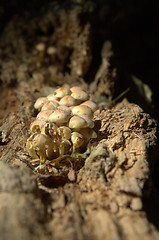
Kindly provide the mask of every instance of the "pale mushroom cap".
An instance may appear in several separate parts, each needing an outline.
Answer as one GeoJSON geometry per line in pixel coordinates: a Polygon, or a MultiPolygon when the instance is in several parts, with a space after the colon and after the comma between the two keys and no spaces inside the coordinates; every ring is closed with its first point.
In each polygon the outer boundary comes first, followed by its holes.
{"type": "Polygon", "coordinates": [[[72,128],[83,128],[87,127],[87,123],[84,119],[79,116],[74,116],[70,119],[69,123],[69,127],[72,128]]]}
{"type": "Polygon", "coordinates": [[[30,132],[34,133],[38,133],[41,132],[42,127],[44,126],[46,122],[39,119],[35,119],[30,125],[30,132]]]}
{"type": "Polygon", "coordinates": [[[69,107],[62,105],[60,106],[58,106],[57,109],[63,110],[67,112],[69,113],[67,114],[71,114],[72,111],[71,110],[69,107]]]}
{"type": "Polygon", "coordinates": [[[85,101],[89,98],[88,93],[82,90],[80,90],[72,92],[71,96],[75,99],[77,100],[84,101],[85,101]]]}
{"type": "Polygon", "coordinates": [[[61,98],[71,93],[69,89],[62,87],[60,88],[59,88],[53,92],[53,95],[57,98],[61,98]]]}
{"type": "Polygon", "coordinates": [[[49,117],[49,121],[55,123],[59,126],[65,123],[69,120],[70,116],[67,112],[59,109],[56,109],[49,117]]]}
{"type": "Polygon", "coordinates": [[[82,117],[87,123],[87,127],[92,128],[94,127],[94,121],[87,115],[80,115],[80,117],[82,117]]]}
{"type": "Polygon", "coordinates": [[[55,110],[57,108],[58,104],[58,103],[53,101],[49,101],[45,103],[41,109],[41,111],[46,110],[55,110]]]}
{"type": "Polygon", "coordinates": [[[53,46],[49,46],[47,49],[47,53],[48,55],[52,55],[56,53],[57,51],[57,49],[53,46]]]}
{"type": "Polygon", "coordinates": [[[57,103],[58,103],[58,98],[55,97],[53,93],[49,94],[46,98],[49,100],[47,101],[53,101],[57,103]]]}
{"type": "Polygon", "coordinates": [[[51,142],[51,138],[50,138],[46,135],[42,134],[38,134],[34,137],[33,142],[33,147],[37,147],[41,149],[43,149],[47,146],[45,145],[50,145],[52,141],[51,142]]]}
{"type": "Polygon", "coordinates": [[[47,120],[48,122],[49,117],[53,112],[53,110],[45,110],[40,112],[39,112],[37,116],[37,119],[39,119],[46,122],[47,120]]]}
{"type": "Polygon", "coordinates": [[[42,107],[48,100],[46,97],[41,97],[37,99],[34,105],[34,108],[40,110],[42,107]]]}
{"type": "Polygon", "coordinates": [[[80,132],[85,138],[89,139],[93,138],[97,138],[97,134],[93,129],[89,128],[84,128],[86,129],[81,129],[80,132]]]}
{"type": "Polygon", "coordinates": [[[84,102],[80,105],[84,105],[87,106],[91,108],[93,112],[96,111],[98,107],[96,103],[90,100],[84,102]]]}
{"type": "Polygon", "coordinates": [[[71,92],[82,91],[82,88],[78,86],[73,86],[75,87],[70,88],[71,92]]]}
{"type": "Polygon", "coordinates": [[[40,52],[44,51],[45,49],[45,44],[43,43],[39,43],[36,45],[36,49],[40,52]]]}
{"type": "Polygon", "coordinates": [[[82,146],[84,142],[84,138],[83,135],[77,132],[72,132],[71,136],[71,140],[75,148],[78,148],[82,146]]]}
{"type": "Polygon", "coordinates": [[[67,139],[69,140],[71,137],[71,129],[65,126],[60,126],[62,127],[59,127],[57,131],[59,135],[60,136],[62,137],[60,138],[67,139]]]}
{"type": "Polygon", "coordinates": [[[80,106],[76,106],[72,109],[72,113],[75,115],[86,115],[90,117],[91,119],[93,117],[93,113],[90,107],[83,105],[78,105],[80,106]]]}
{"type": "Polygon", "coordinates": [[[60,105],[64,105],[69,107],[75,105],[76,105],[76,101],[72,96],[68,95],[66,96],[64,96],[59,102],[60,105]]]}

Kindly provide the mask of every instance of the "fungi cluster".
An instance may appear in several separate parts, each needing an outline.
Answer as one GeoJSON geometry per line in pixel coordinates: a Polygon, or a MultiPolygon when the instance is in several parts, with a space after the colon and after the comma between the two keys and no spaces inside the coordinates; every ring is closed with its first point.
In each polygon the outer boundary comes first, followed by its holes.
{"type": "Polygon", "coordinates": [[[96,132],[93,130],[94,124],[93,118],[93,114],[97,107],[96,103],[90,100],[87,92],[83,90],[79,87],[76,86],[71,88],[66,88],[62,87],[57,89],[51,94],[46,97],[42,97],[38,98],[33,107],[39,111],[35,120],[31,123],[30,127],[30,131],[31,135],[27,140],[26,147],[31,157],[36,160],[39,159],[40,166],[48,160],[55,160],[66,155],[75,157],[80,153],[84,152],[88,143],[92,138],[96,138],[97,136],[96,132]]]}

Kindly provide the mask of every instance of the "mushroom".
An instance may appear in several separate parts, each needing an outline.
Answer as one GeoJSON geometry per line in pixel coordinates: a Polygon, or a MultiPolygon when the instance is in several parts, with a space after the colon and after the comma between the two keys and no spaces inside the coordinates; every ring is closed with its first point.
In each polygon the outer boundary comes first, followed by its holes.
{"type": "Polygon", "coordinates": [[[47,101],[55,101],[53,102],[59,103],[58,98],[55,97],[53,93],[49,94],[46,98],[49,100],[47,101]]]}
{"type": "Polygon", "coordinates": [[[84,138],[83,135],[77,132],[72,132],[71,136],[71,140],[73,144],[73,152],[77,151],[75,150],[82,146],[84,142],[84,138]]]}
{"type": "Polygon", "coordinates": [[[58,128],[57,131],[58,135],[63,139],[65,139],[69,140],[71,137],[71,129],[65,126],[62,126],[58,128]]]}
{"type": "Polygon", "coordinates": [[[87,106],[91,108],[93,112],[97,110],[97,104],[94,102],[90,100],[84,102],[80,105],[84,105],[87,106]]]}
{"type": "Polygon", "coordinates": [[[72,92],[71,96],[75,99],[81,101],[86,101],[87,100],[89,96],[88,96],[87,92],[86,92],[82,90],[79,90],[72,92]]]}
{"type": "Polygon", "coordinates": [[[48,100],[46,97],[41,97],[37,99],[34,105],[34,108],[39,110],[40,111],[43,106],[48,100]]]}
{"type": "Polygon", "coordinates": [[[44,124],[41,129],[41,133],[49,136],[52,138],[56,137],[57,135],[57,130],[58,128],[55,123],[47,122],[46,124],[45,122],[45,126],[44,124]]]}
{"type": "Polygon", "coordinates": [[[41,109],[41,111],[46,110],[55,110],[57,108],[58,104],[57,102],[51,101],[47,101],[43,106],[41,109]]]}
{"type": "Polygon", "coordinates": [[[50,55],[54,55],[57,51],[57,49],[53,46],[49,46],[47,49],[47,54],[50,55]]]}
{"type": "Polygon", "coordinates": [[[57,109],[49,116],[49,120],[48,118],[49,121],[57,124],[57,126],[59,126],[65,123],[69,120],[70,116],[71,115],[67,114],[69,113],[63,110],[57,109]]]}
{"type": "Polygon", "coordinates": [[[67,114],[71,114],[71,110],[70,107],[64,106],[66,105],[60,105],[62,106],[58,106],[57,109],[63,110],[67,112],[69,113],[67,114]]]}
{"type": "Polygon", "coordinates": [[[89,128],[84,128],[86,129],[81,129],[80,132],[83,136],[87,139],[97,138],[97,134],[93,129],[89,128]]]}
{"type": "Polygon", "coordinates": [[[80,106],[76,106],[72,109],[72,113],[75,115],[86,115],[90,117],[91,119],[93,117],[93,113],[90,107],[83,105],[78,105],[80,106]]]}
{"type": "Polygon", "coordinates": [[[92,128],[94,127],[94,122],[89,116],[85,115],[80,115],[80,117],[84,119],[87,123],[87,127],[92,128]]]}
{"type": "Polygon", "coordinates": [[[54,155],[53,146],[53,144],[51,138],[50,138],[46,135],[42,134],[38,134],[33,138],[32,145],[33,147],[36,151],[40,158],[40,163],[44,163],[46,160],[47,159],[52,159],[54,155]]]}
{"type": "Polygon", "coordinates": [[[30,136],[27,140],[26,145],[27,151],[28,151],[30,156],[34,159],[38,159],[38,156],[34,148],[33,147],[32,140],[33,142],[33,136],[30,136]]]}
{"type": "Polygon", "coordinates": [[[68,154],[71,154],[72,152],[72,143],[67,139],[63,139],[60,141],[59,148],[59,154],[60,156],[68,154]]]}
{"type": "Polygon", "coordinates": [[[35,133],[40,133],[42,128],[46,123],[46,122],[39,119],[35,119],[30,125],[30,132],[35,133]]]}
{"type": "Polygon", "coordinates": [[[71,92],[82,91],[82,88],[78,86],[73,86],[75,87],[70,88],[71,92]]]}
{"type": "Polygon", "coordinates": [[[59,105],[64,105],[68,107],[78,104],[77,103],[76,101],[72,96],[68,95],[66,96],[65,96],[59,101],[59,105]]]}
{"type": "Polygon", "coordinates": [[[45,44],[41,42],[42,43],[38,43],[36,46],[36,48],[39,52],[43,52],[45,49],[45,44]]]}
{"type": "Polygon", "coordinates": [[[78,128],[76,129],[80,128],[84,128],[87,127],[87,123],[82,117],[78,116],[75,116],[71,117],[71,118],[68,125],[70,129],[71,128],[75,129],[78,128]]]}
{"type": "Polygon", "coordinates": [[[70,94],[70,90],[67,88],[62,87],[60,88],[59,88],[53,92],[53,95],[57,98],[61,98],[69,94],[70,94]]]}
{"type": "Polygon", "coordinates": [[[37,116],[37,119],[39,119],[46,122],[47,120],[48,122],[49,117],[53,112],[53,110],[45,110],[40,112],[39,112],[37,116]]]}

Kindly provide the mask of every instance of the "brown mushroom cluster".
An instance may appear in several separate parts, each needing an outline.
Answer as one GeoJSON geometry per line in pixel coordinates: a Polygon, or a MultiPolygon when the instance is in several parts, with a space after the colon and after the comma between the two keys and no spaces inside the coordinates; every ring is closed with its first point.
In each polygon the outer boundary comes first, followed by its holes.
{"type": "Polygon", "coordinates": [[[38,98],[34,105],[35,109],[39,111],[35,120],[31,123],[30,127],[30,131],[31,135],[27,140],[26,146],[30,156],[34,159],[39,159],[40,164],[46,163],[46,160],[53,160],[65,155],[76,156],[76,154],[80,153],[84,151],[90,139],[98,137],[96,133],[93,129],[94,125],[93,117],[93,113],[97,108],[96,103],[90,100],[87,92],[83,90],[79,87],[76,86],[71,88],[66,88],[62,87],[57,89],[51,94],[46,97],[42,97],[38,98]]]}

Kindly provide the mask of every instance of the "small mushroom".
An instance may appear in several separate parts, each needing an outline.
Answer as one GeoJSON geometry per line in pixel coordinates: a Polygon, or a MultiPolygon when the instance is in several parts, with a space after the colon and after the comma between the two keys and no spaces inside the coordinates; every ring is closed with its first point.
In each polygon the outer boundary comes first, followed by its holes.
{"type": "Polygon", "coordinates": [[[46,122],[39,119],[35,119],[30,125],[30,132],[35,133],[40,133],[42,128],[46,123],[46,122]]]}
{"type": "Polygon", "coordinates": [[[46,51],[48,55],[54,55],[57,51],[57,50],[54,46],[50,46],[46,49],[48,50],[46,51]]]}
{"type": "Polygon", "coordinates": [[[57,98],[62,98],[67,95],[70,94],[70,90],[67,88],[62,87],[60,88],[59,88],[53,92],[53,95],[57,98]]]}
{"type": "Polygon", "coordinates": [[[71,137],[71,129],[65,126],[62,126],[57,129],[58,135],[63,139],[67,139],[68,141],[71,137]]]}
{"type": "Polygon", "coordinates": [[[75,116],[71,117],[71,118],[68,125],[70,129],[71,128],[75,129],[78,128],[76,129],[80,128],[84,128],[87,127],[87,123],[82,117],[78,116],[75,116]]]}
{"type": "Polygon", "coordinates": [[[76,106],[72,109],[72,113],[75,115],[86,115],[90,117],[91,119],[93,117],[93,113],[90,107],[83,105],[78,105],[80,106],[76,106]]]}
{"type": "Polygon", "coordinates": [[[81,129],[80,132],[83,136],[87,139],[97,138],[97,134],[93,129],[89,128],[84,128],[86,129],[81,129]]]}
{"type": "Polygon", "coordinates": [[[36,149],[38,156],[39,154],[40,159],[40,163],[44,163],[46,160],[47,159],[51,159],[54,155],[53,148],[53,144],[51,138],[50,138],[46,135],[42,134],[38,134],[33,138],[32,145],[34,149],[36,149]]]}
{"type": "Polygon", "coordinates": [[[58,98],[53,95],[55,94],[52,93],[50,94],[46,97],[48,101],[53,101],[54,102],[59,103],[58,98]]]}
{"type": "Polygon", "coordinates": [[[51,101],[47,101],[43,106],[41,109],[41,111],[46,110],[55,110],[57,108],[58,104],[57,102],[51,101]]]}
{"type": "Polygon", "coordinates": [[[73,86],[75,87],[70,88],[71,92],[82,91],[82,88],[78,86],[73,86]]]}
{"type": "Polygon", "coordinates": [[[63,110],[67,112],[69,113],[67,114],[71,114],[72,111],[71,110],[69,107],[62,105],[60,106],[58,106],[57,109],[63,110]]]}
{"type": "Polygon", "coordinates": [[[71,136],[71,140],[73,144],[73,152],[75,152],[75,150],[82,146],[84,142],[84,138],[83,135],[77,132],[72,132],[71,136]]]}
{"type": "Polygon", "coordinates": [[[73,92],[72,92],[71,96],[75,99],[81,101],[86,101],[88,98],[89,97],[87,92],[86,92],[82,90],[78,90],[73,92]]]}
{"type": "Polygon", "coordinates": [[[97,110],[97,108],[98,108],[96,103],[90,100],[84,102],[80,105],[83,105],[87,106],[91,108],[93,112],[97,110]]]}
{"type": "Polygon", "coordinates": [[[68,107],[78,104],[77,103],[76,101],[72,96],[68,95],[66,96],[65,96],[59,101],[59,105],[64,105],[68,107]]]}
{"type": "Polygon", "coordinates": [[[69,120],[70,116],[68,113],[68,112],[58,109],[56,109],[49,117],[49,121],[54,123],[58,125],[56,126],[59,126],[65,123],[69,120]]]}
{"type": "Polygon", "coordinates": [[[94,121],[87,115],[80,115],[80,117],[84,119],[87,123],[87,127],[92,128],[94,127],[94,121]]]}
{"type": "Polygon", "coordinates": [[[49,117],[53,112],[53,110],[45,110],[40,112],[39,112],[37,116],[37,119],[39,119],[46,122],[46,120],[47,122],[49,117]]]}
{"type": "Polygon", "coordinates": [[[51,138],[56,137],[57,133],[57,130],[58,128],[55,123],[54,123],[49,122],[45,123],[41,129],[41,133],[47,135],[51,137],[51,138]]]}
{"type": "Polygon", "coordinates": [[[36,49],[40,52],[44,52],[45,48],[45,44],[41,42],[42,43],[38,43],[36,46],[36,49]]]}
{"type": "Polygon", "coordinates": [[[26,146],[27,150],[30,156],[34,159],[38,159],[38,156],[33,146],[33,136],[31,136],[27,139],[26,146]]]}
{"type": "Polygon", "coordinates": [[[46,97],[41,97],[37,99],[34,105],[34,108],[39,110],[40,111],[43,106],[48,100],[46,97]]]}
{"type": "Polygon", "coordinates": [[[62,139],[59,144],[59,154],[60,156],[68,154],[71,154],[72,150],[72,146],[71,142],[67,139],[62,139]]]}

